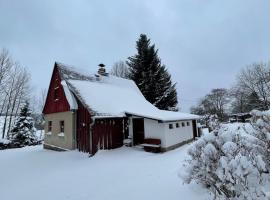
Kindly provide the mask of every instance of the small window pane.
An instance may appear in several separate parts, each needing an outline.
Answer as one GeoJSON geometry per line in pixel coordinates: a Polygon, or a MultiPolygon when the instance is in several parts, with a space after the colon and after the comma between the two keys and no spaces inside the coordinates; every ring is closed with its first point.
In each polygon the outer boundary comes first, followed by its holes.
{"type": "Polygon", "coordinates": [[[59,88],[55,88],[57,89],[54,89],[54,100],[58,100],[59,98],[59,88]]]}
{"type": "Polygon", "coordinates": [[[64,121],[60,121],[60,132],[64,133],[64,121]]]}
{"type": "Polygon", "coordinates": [[[48,132],[51,132],[52,130],[52,121],[48,121],[48,132]]]}
{"type": "Polygon", "coordinates": [[[169,129],[173,129],[173,124],[169,124],[169,129]]]}

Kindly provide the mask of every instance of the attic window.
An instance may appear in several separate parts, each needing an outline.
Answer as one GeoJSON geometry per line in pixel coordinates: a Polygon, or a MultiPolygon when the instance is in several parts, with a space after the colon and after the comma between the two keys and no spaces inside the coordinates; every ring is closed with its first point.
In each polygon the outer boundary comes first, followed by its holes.
{"type": "Polygon", "coordinates": [[[48,121],[48,132],[51,132],[52,130],[52,121],[48,121]]]}
{"type": "Polygon", "coordinates": [[[54,100],[58,100],[59,98],[59,87],[58,87],[54,89],[54,100]]]}
{"type": "Polygon", "coordinates": [[[173,129],[173,124],[169,124],[169,129],[173,129]]]}

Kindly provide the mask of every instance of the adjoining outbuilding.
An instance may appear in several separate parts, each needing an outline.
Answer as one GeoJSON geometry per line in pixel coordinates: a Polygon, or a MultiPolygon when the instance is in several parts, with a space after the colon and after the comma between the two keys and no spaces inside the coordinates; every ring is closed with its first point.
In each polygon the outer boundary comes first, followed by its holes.
{"type": "Polygon", "coordinates": [[[82,70],[57,62],[55,63],[46,101],[43,112],[45,116],[45,137],[44,148],[59,150],[76,149],[80,151],[87,152],[93,155],[100,149],[110,149],[122,146],[124,140],[130,140],[132,145],[138,145],[143,144],[144,146],[151,145],[156,146],[150,141],[160,141],[159,144],[161,151],[166,151],[175,148],[192,140],[198,136],[197,125],[198,116],[190,114],[170,111],[160,110],[146,100],[136,85],[132,80],[125,79],[113,76],[106,73],[104,65],[101,64],[97,74],[82,70]]]}

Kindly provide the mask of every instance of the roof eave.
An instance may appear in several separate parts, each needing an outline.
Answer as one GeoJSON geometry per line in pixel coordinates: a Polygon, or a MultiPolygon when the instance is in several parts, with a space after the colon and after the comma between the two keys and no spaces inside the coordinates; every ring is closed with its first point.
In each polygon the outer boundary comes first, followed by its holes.
{"type": "Polygon", "coordinates": [[[181,121],[194,120],[198,120],[199,118],[199,116],[197,116],[193,118],[186,118],[176,119],[172,119],[166,120],[158,118],[154,118],[146,116],[135,114],[130,113],[126,112],[127,117],[132,116],[140,117],[153,120],[158,121],[160,123],[165,123],[172,122],[181,121]]]}

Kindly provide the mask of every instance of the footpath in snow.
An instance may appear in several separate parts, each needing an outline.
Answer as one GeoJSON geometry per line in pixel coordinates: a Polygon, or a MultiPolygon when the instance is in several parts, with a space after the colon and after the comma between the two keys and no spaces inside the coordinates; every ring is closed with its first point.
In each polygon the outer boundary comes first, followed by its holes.
{"type": "Polygon", "coordinates": [[[181,199],[190,200],[206,200],[210,199],[208,191],[195,184],[183,185],[182,181],[178,176],[179,170],[182,166],[189,144],[167,153],[157,154],[148,153],[134,148],[123,147],[118,149],[107,151],[101,151],[91,158],[86,154],[75,151],[63,152],[57,152],[43,149],[41,145],[17,149],[13,149],[0,151],[0,199],[7,200],[66,200],[104,200],[108,199],[127,200],[149,199],[162,200],[166,199],[173,200],[177,200],[181,199]]]}

